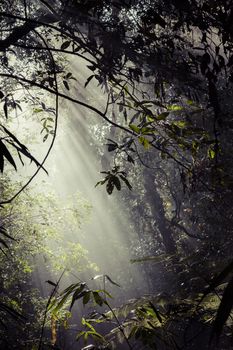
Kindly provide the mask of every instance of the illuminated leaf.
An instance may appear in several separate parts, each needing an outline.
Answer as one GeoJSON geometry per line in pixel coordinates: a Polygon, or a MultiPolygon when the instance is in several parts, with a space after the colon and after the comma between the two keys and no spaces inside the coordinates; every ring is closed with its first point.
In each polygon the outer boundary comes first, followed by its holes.
{"type": "Polygon", "coordinates": [[[184,109],[182,106],[178,105],[171,105],[167,107],[168,110],[173,111],[179,111],[184,109]]]}
{"type": "Polygon", "coordinates": [[[139,137],[139,142],[143,145],[146,150],[148,150],[150,147],[150,143],[147,138],[146,138],[142,136],[139,137]]]}
{"type": "Polygon", "coordinates": [[[131,129],[132,130],[136,133],[139,134],[141,130],[140,128],[133,124],[130,124],[129,126],[131,129]]]}

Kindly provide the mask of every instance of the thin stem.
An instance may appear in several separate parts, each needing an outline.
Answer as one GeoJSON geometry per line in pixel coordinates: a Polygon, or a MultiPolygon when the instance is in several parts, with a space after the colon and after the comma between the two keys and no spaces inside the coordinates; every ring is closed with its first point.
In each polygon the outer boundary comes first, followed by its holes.
{"type": "Polygon", "coordinates": [[[123,336],[129,348],[129,349],[133,350],[133,348],[130,343],[127,336],[126,335],[122,326],[122,325],[119,320],[114,311],[108,302],[105,299],[105,303],[108,307],[111,312],[112,312],[113,316],[115,319],[119,327],[119,329],[123,336]]]}

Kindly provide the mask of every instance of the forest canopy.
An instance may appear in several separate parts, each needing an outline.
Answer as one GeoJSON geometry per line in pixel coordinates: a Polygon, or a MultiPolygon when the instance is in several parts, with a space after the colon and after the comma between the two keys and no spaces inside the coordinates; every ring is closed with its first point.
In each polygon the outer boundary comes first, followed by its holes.
{"type": "MultiPolygon", "coordinates": [[[[48,173],[46,167],[56,139],[64,103],[71,103],[86,113],[86,130],[91,129],[94,123],[100,128],[105,125],[98,140],[101,178],[95,186],[113,196],[119,191],[139,240],[139,253],[130,263],[142,265],[153,291],[149,299],[141,299],[129,307],[124,317],[113,312],[106,290],[89,290],[86,284],[75,283],[57,295],[58,283],[51,282],[54,290],[48,299],[40,337],[35,346],[27,349],[40,349],[47,346],[43,341],[46,317],[50,309],[53,335],[51,348],[60,349],[57,338],[59,319],[58,313],[67,307],[66,301],[71,297],[71,306],[81,298],[84,305],[92,301],[98,306],[106,306],[117,326],[110,337],[96,331],[95,324],[104,322],[108,316],[94,315],[90,322],[84,319],[83,326],[87,328],[78,338],[87,341],[89,334],[96,342],[92,349],[112,349],[112,338],[121,335],[120,343],[131,349],[140,341],[147,349],[194,349],[200,347],[197,334],[204,333],[203,349],[207,349],[222,334],[222,349],[228,349],[232,336],[231,296],[233,291],[232,266],[232,149],[233,13],[231,1],[161,0],[126,1],[122,0],[75,0],[2,0],[0,7],[0,100],[1,129],[0,142],[1,199],[1,252],[3,256],[1,270],[4,274],[4,255],[16,238],[8,220],[4,221],[5,211],[27,190],[33,179],[36,184],[38,171],[48,173]],[[37,159],[30,147],[12,127],[14,120],[25,111],[33,116],[43,114],[37,127],[41,137],[41,142],[47,149],[42,160],[37,159]],[[9,174],[22,168],[29,160],[36,168],[30,178],[9,190],[9,174]],[[98,91],[103,102],[88,100],[89,87],[98,91]],[[79,85],[78,71],[87,70],[84,86],[79,85]],[[162,286],[154,288],[159,279],[162,286]],[[84,88],[87,96],[81,96],[84,88]],[[173,286],[168,283],[171,278],[173,286]]],[[[0,303],[0,312],[22,319],[20,312],[10,308],[10,298],[0,303]]],[[[26,349],[25,345],[17,337],[14,348],[26,349]]],[[[9,335],[2,327],[3,343],[7,344],[9,335]]],[[[107,275],[103,277],[115,285],[119,285],[107,275]]],[[[12,286],[7,287],[5,293],[12,294],[12,286]]]]}

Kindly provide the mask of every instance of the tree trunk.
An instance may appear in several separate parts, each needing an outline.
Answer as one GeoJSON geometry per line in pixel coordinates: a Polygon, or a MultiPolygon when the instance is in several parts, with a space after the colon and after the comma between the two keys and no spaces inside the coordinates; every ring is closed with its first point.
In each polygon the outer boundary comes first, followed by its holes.
{"type": "Polygon", "coordinates": [[[156,185],[154,182],[154,178],[153,174],[149,169],[145,169],[144,172],[145,193],[145,197],[150,206],[152,215],[156,221],[160,234],[161,234],[166,253],[169,254],[174,254],[176,251],[176,245],[172,235],[171,231],[167,225],[167,220],[165,216],[165,210],[164,212],[163,202],[157,190],[156,185]]]}

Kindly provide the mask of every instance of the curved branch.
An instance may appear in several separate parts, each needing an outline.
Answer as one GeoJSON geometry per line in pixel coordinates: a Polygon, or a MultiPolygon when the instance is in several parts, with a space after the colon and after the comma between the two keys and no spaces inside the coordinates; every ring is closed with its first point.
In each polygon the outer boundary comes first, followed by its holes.
{"type": "MultiPolygon", "coordinates": [[[[16,192],[12,197],[7,200],[0,202],[0,205],[10,203],[25,190],[28,186],[33,180],[42,168],[48,157],[51,151],[54,144],[57,133],[58,119],[59,104],[58,83],[57,78],[56,67],[54,59],[53,54],[48,50],[51,60],[53,67],[54,74],[55,90],[56,97],[55,108],[55,115],[54,130],[53,137],[51,143],[43,160],[40,164],[37,169],[31,177],[21,188],[21,189],[16,192]]],[[[43,37],[38,33],[35,30],[35,32],[40,38],[47,47],[47,44],[43,37]]]]}
{"type": "Polygon", "coordinates": [[[105,120],[112,125],[125,131],[130,134],[135,135],[136,134],[132,131],[114,122],[110,119],[102,112],[96,108],[86,103],[66,95],[58,91],[57,93],[51,88],[47,87],[29,79],[12,74],[4,73],[0,73],[0,76],[10,78],[19,81],[24,82],[32,86],[34,86],[51,93],[63,98],[74,103],[82,106],[94,112],[100,116],[105,120]]]}

